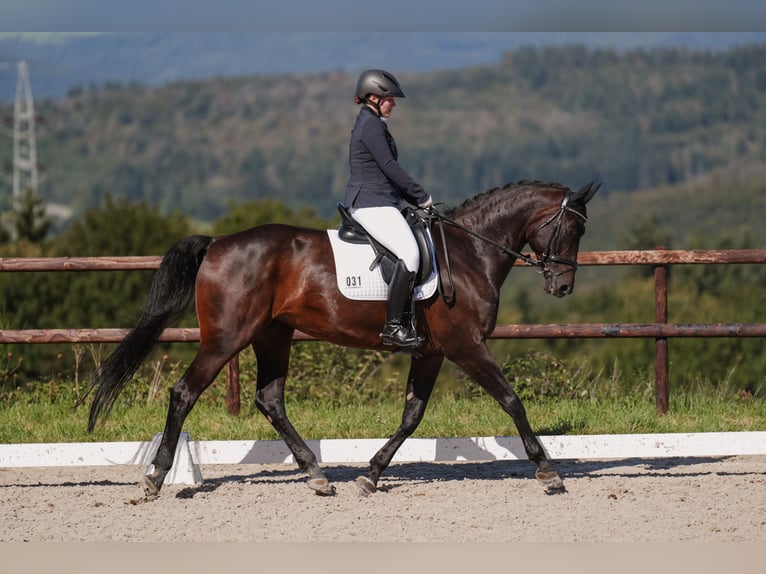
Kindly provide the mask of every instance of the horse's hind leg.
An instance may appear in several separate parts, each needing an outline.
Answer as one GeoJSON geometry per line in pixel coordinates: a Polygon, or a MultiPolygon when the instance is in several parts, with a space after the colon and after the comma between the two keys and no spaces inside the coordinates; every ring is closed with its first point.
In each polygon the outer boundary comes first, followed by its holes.
{"type": "Polygon", "coordinates": [[[299,468],[308,474],[309,478],[307,485],[319,495],[333,495],[336,489],[331,485],[318,464],[315,454],[311,451],[290,422],[287,416],[284,403],[284,390],[294,329],[276,323],[269,326],[252,345],[257,359],[257,383],[255,403],[257,407],[265,416],[291,451],[299,468]]]}
{"type": "Polygon", "coordinates": [[[383,471],[387,468],[395,454],[407,438],[414,433],[422,419],[437,377],[444,359],[442,355],[432,355],[412,359],[406,387],[405,404],[401,424],[395,433],[370,461],[370,470],[367,476],[361,476],[357,478],[356,483],[362,494],[367,495],[376,491],[379,478],[383,471]]]}
{"type": "Polygon", "coordinates": [[[143,486],[145,494],[150,498],[158,495],[165,477],[172,466],[177,446],[185,419],[202,393],[213,381],[230,356],[226,354],[211,353],[201,346],[196,356],[186,371],[176,384],[170,389],[170,399],[165,427],[159,447],[153,461],[151,471],[143,477],[143,486]]]}
{"type": "Polygon", "coordinates": [[[536,476],[543,486],[548,494],[553,494],[565,492],[564,484],[545,452],[541,444],[533,432],[527,418],[525,409],[520,399],[507,381],[485,345],[483,345],[458,358],[451,359],[470,377],[490,394],[512,418],[516,426],[529,459],[537,465],[536,476]]]}

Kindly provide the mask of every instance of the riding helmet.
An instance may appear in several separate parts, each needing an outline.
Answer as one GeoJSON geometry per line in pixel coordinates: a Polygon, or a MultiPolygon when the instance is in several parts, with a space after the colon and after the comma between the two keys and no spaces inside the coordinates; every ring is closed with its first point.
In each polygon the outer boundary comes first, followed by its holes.
{"type": "Polygon", "coordinates": [[[371,69],[362,73],[358,80],[356,88],[356,97],[360,100],[365,100],[369,94],[373,94],[380,97],[391,96],[404,98],[405,94],[402,90],[398,81],[392,74],[384,70],[376,69],[371,69]]]}

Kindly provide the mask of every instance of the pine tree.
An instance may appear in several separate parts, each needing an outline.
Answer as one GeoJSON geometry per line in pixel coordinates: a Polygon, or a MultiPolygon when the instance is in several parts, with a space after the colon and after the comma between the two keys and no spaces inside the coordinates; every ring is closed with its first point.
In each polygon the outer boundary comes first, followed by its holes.
{"type": "Polygon", "coordinates": [[[27,188],[24,194],[17,210],[13,215],[13,222],[15,229],[15,235],[18,240],[26,240],[33,243],[41,243],[45,238],[51,226],[52,222],[46,212],[46,208],[44,200],[36,194],[35,190],[31,188],[27,188]]]}

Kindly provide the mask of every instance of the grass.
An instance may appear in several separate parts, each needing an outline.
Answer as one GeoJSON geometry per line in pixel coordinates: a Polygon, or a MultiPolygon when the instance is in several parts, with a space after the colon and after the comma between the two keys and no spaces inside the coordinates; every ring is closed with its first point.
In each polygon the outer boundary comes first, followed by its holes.
{"type": "MultiPolygon", "coordinates": [[[[528,417],[537,434],[595,434],[676,433],[727,431],[750,431],[766,429],[766,401],[750,398],[680,395],[673,398],[668,415],[657,414],[653,402],[638,398],[614,399],[553,399],[525,402],[528,417]]],[[[164,427],[167,401],[158,399],[149,403],[118,404],[104,426],[87,435],[87,406],[74,410],[64,402],[32,402],[18,401],[0,408],[0,443],[147,441],[164,427]]],[[[305,439],[335,438],[385,438],[395,430],[401,419],[401,403],[392,399],[374,404],[339,404],[299,401],[287,403],[288,415],[305,439]]],[[[512,420],[489,397],[463,398],[446,395],[434,399],[414,437],[507,436],[518,434],[512,420]]],[[[244,407],[238,417],[228,414],[223,403],[199,402],[188,418],[185,427],[194,440],[276,440],[278,436],[265,419],[254,407],[244,407]]]]}
{"type": "MultiPolygon", "coordinates": [[[[565,364],[553,356],[535,353],[503,363],[504,372],[524,402],[530,423],[538,435],[722,432],[766,430],[766,397],[761,389],[751,392],[733,387],[729,381],[716,382],[699,380],[687,387],[671,389],[669,414],[656,413],[652,381],[645,375],[605,377],[574,364],[565,364]]],[[[298,431],[305,439],[358,438],[387,438],[401,422],[406,363],[374,353],[350,353],[319,345],[298,347],[286,399],[287,412],[298,431]]],[[[164,359],[150,364],[122,392],[107,422],[91,434],[86,433],[89,402],[77,409],[72,408],[84,387],[83,378],[55,379],[20,386],[12,377],[0,378],[0,444],[29,443],[145,441],[164,428],[169,386],[178,379],[181,367],[164,359]]],[[[518,433],[510,417],[478,387],[461,380],[461,373],[445,368],[445,381],[439,383],[415,437],[513,436],[518,433]]],[[[241,413],[235,417],[225,411],[226,391],[223,375],[204,392],[183,427],[194,440],[277,440],[278,435],[253,404],[254,359],[246,359],[239,365],[242,378],[241,413]]]]}

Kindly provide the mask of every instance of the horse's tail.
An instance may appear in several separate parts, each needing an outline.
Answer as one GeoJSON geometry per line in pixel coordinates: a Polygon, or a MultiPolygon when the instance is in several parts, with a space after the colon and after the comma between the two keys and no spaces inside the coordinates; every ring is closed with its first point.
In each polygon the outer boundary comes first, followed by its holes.
{"type": "Polygon", "coordinates": [[[114,351],[91,375],[89,391],[96,390],[89,414],[88,431],[93,431],[99,419],[105,420],[120,392],[153,350],[164,329],[169,325],[187,315],[194,301],[196,276],[200,265],[212,240],[210,236],[194,235],[181,240],[166,253],[152,280],[147,300],[135,326],[114,351]]]}

